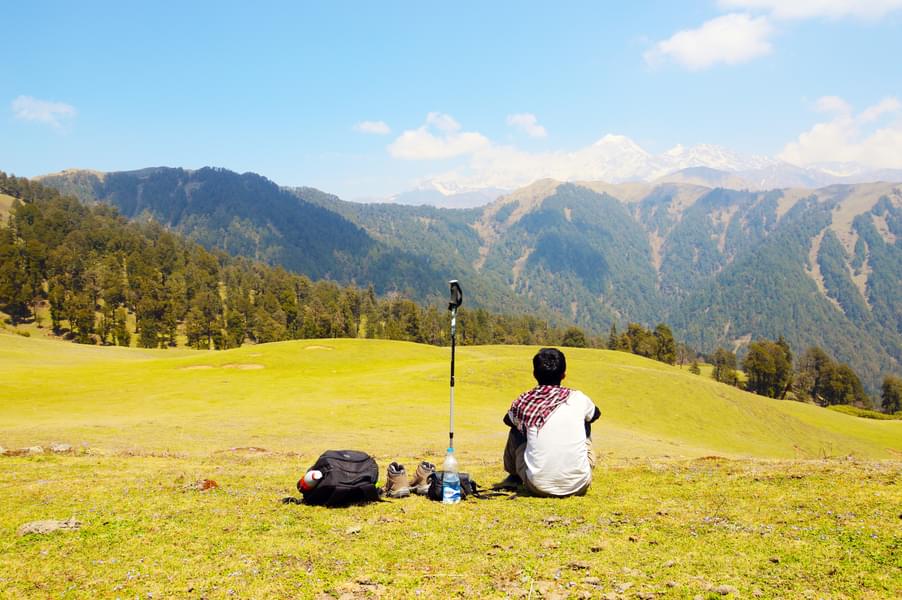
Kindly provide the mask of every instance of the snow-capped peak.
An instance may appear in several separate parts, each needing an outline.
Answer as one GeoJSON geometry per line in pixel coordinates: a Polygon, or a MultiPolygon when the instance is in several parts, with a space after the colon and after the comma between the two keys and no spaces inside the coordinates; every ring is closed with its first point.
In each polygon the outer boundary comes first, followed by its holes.
{"type": "Polygon", "coordinates": [[[692,167],[704,167],[733,172],[760,168],[772,165],[777,162],[766,157],[742,155],[720,146],[708,144],[699,144],[688,148],[680,144],[678,144],[664,153],[661,157],[666,161],[671,161],[669,167],[673,170],[679,170],[692,167]]]}
{"type": "Polygon", "coordinates": [[[592,146],[594,148],[602,148],[609,151],[613,151],[628,152],[645,156],[650,156],[648,152],[631,139],[623,135],[611,134],[607,134],[595,142],[592,146]]]}

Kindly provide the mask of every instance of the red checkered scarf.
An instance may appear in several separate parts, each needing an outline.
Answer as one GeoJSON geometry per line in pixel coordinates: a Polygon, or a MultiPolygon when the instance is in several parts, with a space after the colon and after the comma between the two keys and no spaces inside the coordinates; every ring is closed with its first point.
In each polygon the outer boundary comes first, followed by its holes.
{"type": "Polygon", "coordinates": [[[547,419],[561,404],[565,403],[571,393],[571,389],[564,387],[549,385],[540,385],[520,395],[513,403],[508,413],[513,424],[525,435],[530,427],[541,429],[547,419]]]}

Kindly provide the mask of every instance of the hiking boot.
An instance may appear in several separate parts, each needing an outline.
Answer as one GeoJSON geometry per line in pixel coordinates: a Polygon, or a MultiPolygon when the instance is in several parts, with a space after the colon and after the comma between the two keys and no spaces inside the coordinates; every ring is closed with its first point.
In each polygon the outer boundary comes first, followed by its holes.
{"type": "Polygon", "coordinates": [[[407,474],[404,466],[393,461],[387,468],[387,478],[384,491],[385,495],[391,498],[401,498],[410,496],[410,492],[407,474]]]}
{"type": "Polygon", "coordinates": [[[422,461],[417,468],[410,483],[411,490],[416,494],[421,495],[427,495],[429,487],[429,476],[435,472],[435,464],[426,461],[422,461]]]}
{"type": "Polygon", "coordinates": [[[517,474],[510,474],[503,480],[493,485],[491,489],[498,490],[517,490],[523,483],[522,479],[517,474]]]}

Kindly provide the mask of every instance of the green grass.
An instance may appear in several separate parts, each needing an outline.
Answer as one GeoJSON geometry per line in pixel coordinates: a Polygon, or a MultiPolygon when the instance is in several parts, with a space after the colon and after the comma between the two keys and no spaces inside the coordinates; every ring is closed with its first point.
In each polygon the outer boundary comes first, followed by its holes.
{"type": "MultiPolygon", "coordinates": [[[[449,508],[417,497],[339,510],[280,504],[302,472],[327,448],[350,447],[374,453],[382,470],[395,458],[412,467],[420,459],[439,461],[447,439],[448,349],[396,342],[356,340],[296,341],[214,352],[93,347],[0,334],[0,445],[9,448],[65,442],[76,446],[75,454],[0,458],[0,597],[314,597],[319,594],[382,597],[636,597],[641,591],[662,598],[708,598],[718,584],[736,587],[741,597],[790,598],[892,598],[902,589],[902,423],[858,418],[808,405],[758,397],[653,361],[620,352],[569,349],[567,382],[592,396],[604,413],[593,434],[600,461],[588,496],[563,500],[529,498],[474,500],[449,508]],[[14,532],[25,521],[72,516],[84,523],[80,531],[21,537],[14,532]],[[187,485],[202,478],[216,479],[220,488],[202,493],[187,485]]],[[[514,395],[532,385],[529,361],[536,348],[492,346],[459,348],[457,375],[457,442],[461,464],[483,485],[502,478],[500,455],[506,434],[500,420],[514,395]]]]}
{"type": "Polygon", "coordinates": [[[858,407],[846,405],[836,405],[828,407],[830,410],[862,418],[882,420],[902,420],[902,412],[898,412],[891,414],[884,413],[872,410],[864,409],[858,407]]]}

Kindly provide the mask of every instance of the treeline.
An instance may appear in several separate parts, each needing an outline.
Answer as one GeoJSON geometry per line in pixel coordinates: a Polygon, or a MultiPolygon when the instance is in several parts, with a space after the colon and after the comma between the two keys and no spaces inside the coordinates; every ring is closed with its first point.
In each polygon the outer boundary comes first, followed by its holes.
{"type": "MultiPolygon", "coordinates": [[[[258,343],[300,338],[361,337],[413,341],[440,345],[448,342],[448,318],[444,308],[422,307],[398,294],[377,297],[372,287],[362,289],[325,280],[317,281],[254,261],[207,250],[165,230],[158,224],[130,223],[114,209],[104,205],[88,206],[41,184],[0,173],[0,192],[17,198],[6,225],[0,225],[0,306],[15,324],[41,318],[41,307],[49,307],[50,325],[56,333],[70,336],[77,342],[166,348],[183,343],[196,348],[228,349],[247,342],[258,343]]],[[[493,314],[484,310],[460,309],[459,342],[467,344],[562,344],[566,331],[536,317],[493,314]]]]}
{"type": "MultiPolygon", "coordinates": [[[[782,399],[786,398],[815,403],[821,406],[850,405],[872,409],[876,404],[866,393],[858,375],[848,364],[835,361],[828,353],[819,347],[810,347],[795,361],[788,343],[781,337],[775,341],[763,339],[751,342],[740,366],[735,353],[720,347],[708,359],[713,366],[712,378],[763,396],[782,399]],[[745,381],[741,382],[737,370],[739,366],[745,373],[745,381]]],[[[883,411],[891,414],[902,410],[902,379],[891,375],[885,377],[881,388],[880,405],[883,411]]]]}
{"type": "Polygon", "coordinates": [[[658,324],[653,330],[648,330],[638,323],[628,323],[626,331],[619,334],[615,324],[611,325],[606,345],[608,349],[628,352],[672,365],[677,363],[684,364],[694,352],[685,345],[676,342],[669,326],[663,323],[658,324]]]}

